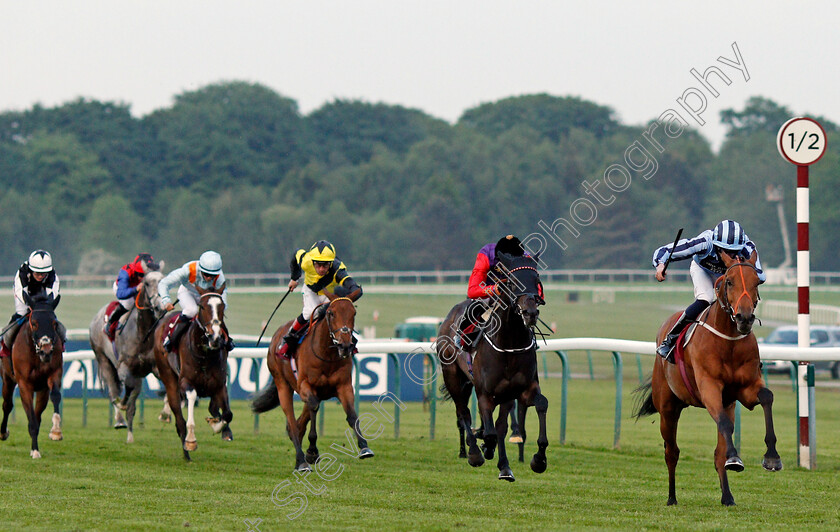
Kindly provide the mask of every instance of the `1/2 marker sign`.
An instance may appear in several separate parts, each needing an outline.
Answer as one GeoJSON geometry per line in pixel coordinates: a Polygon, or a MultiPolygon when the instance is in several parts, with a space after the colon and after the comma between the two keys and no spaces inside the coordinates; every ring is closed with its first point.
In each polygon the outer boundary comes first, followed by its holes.
{"type": "Polygon", "coordinates": [[[821,158],[825,152],[826,144],[826,133],[820,124],[813,119],[801,117],[788,120],[780,129],[777,135],[777,147],[781,156],[791,163],[800,166],[805,166],[813,164],[821,158]]]}

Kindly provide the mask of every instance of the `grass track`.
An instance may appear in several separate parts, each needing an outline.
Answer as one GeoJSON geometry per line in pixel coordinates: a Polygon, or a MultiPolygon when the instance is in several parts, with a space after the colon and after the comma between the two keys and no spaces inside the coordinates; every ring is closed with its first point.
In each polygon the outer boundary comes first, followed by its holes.
{"type": "MultiPolygon", "coordinates": [[[[135,445],[124,444],[125,434],[109,428],[106,401],[92,400],[87,429],[81,427],[81,401],[66,401],[63,442],[50,442],[42,430],[42,460],[30,460],[25,418],[20,407],[8,441],[0,442],[0,476],[8,483],[0,502],[4,530],[248,530],[245,520],[261,519],[260,531],[296,528],[307,530],[447,530],[465,528],[484,530],[674,529],[678,530],[835,529],[840,521],[840,490],[836,490],[840,459],[840,390],[823,386],[817,390],[817,471],[796,469],[795,398],[787,380],[775,377],[770,386],[776,394],[775,418],[784,470],[774,474],[761,470],[763,423],[760,411],[743,413],[741,455],[747,471],[729,476],[737,507],[723,508],[711,457],[716,438],[712,421],[704,411],[693,409],[683,413],[679,437],[682,453],[677,477],[679,506],[666,508],[667,478],[657,420],[649,417],[635,424],[629,417],[632,404],[631,391],[638,382],[634,357],[625,358],[624,401],[620,450],[612,449],[615,387],[608,355],[595,354],[595,380],[573,379],[570,388],[566,446],[558,446],[560,379],[549,379],[542,384],[549,401],[549,469],[543,476],[532,473],[526,464],[535,449],[536,416],[530,412],[525,465],[513,462],[516,483],[498,482],[495,460],[475,470],[457,458],[457,438],[452,403],[439,404],[435,440],[429,440],[429,414],[418,404],[409,404],[401,417],[401,438],[395,442],[391,425],[378,413],[386,432],[370,444],[377,457],[359,462],[333,451],[344,470],[333,482],[314,481],[325,490],[318,495],[307,493],[308,507],[294,522],[284,517],[293,507],[280,508],[271,503],[272,490],[284,480],[292,484],[279,492],[284,497],[304,488],[291,473],[293,454],[277,410],[260,417],[260,433],[255,435],[246,402],[234,402],[234,443],[222,443],[200,420],[197,449],[190,464],[183,462],[174,427],[157,423],[154,403],[146,402],[146,426],[137,430],[135,445]]],[[[614,306],[585,303],[549,305],[543,314],[545,321],[557,321],[562,336],[598,336],[648,339],[671,305],[684,304],[685,294],[617,294],[614,306]]],[[[380,335],[409,315],[441,314],[458,296],[387,296],[370,293],[359,304],[360,328],[375,307],[380,311],[380,335]]],[[[252,335],[274,306],[276,297],[236,295],[232,301],[231,328],[252,335]]],[[[92,308],[105,303],[91,298],[65,298],[59,316],[71,327],[86,327],[92,308]]],[[[335,402],[328,402],[321,453],[344,439],[343,414],[335,402]]],[[[585,373],[586,355],[579,353],[572,357],[572,372],[585,373]]],[[[289,318],[297,311],[297,303],[284,309],[289,318]]],[[[196,417],[202,420],[207,406],[204,400],[196,417]]],[[[360,412],[376,413],[364,402],[360,412]]]]}

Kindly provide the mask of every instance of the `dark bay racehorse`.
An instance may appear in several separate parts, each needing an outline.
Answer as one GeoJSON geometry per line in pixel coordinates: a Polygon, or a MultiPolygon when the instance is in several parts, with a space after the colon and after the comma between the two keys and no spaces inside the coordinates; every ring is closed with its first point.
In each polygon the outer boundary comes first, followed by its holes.
{"type": "MultiPolygon", "coordinates": [[[[764,411],[766,452],[762,464],[768,471],[778,471],[783,467],[777,451],[772,415],[773,394],[765,385],[761,374],[758,345],[751,328],[755,319],[754,310],[759,298],[758,290],[759,280],[755,267],[756,257],[754,252],[748,261],[732,259],[724,253],[721,257],[728,269],[716,282],[716,300],[705,317],[701,316],[690,340],[682,352],[677,352],[677,364],[672,364],[656,356],[651,382],[637,389],[641,400],[635,412],[637,418],[658,412],[660,416],[660,430],[664,441],[669,480],[668,505],[676,504],[675,485],[675,472],[679,456],[679,448],[676,441],[677,425],[682,410],[688,406],[705,407],[718,427],[718,441],[714,455],[722,494],[721,503],[728,506],[735,504],[727,479],[727,470],[739,472],[745,469],[733,442],[735,400],[751,410],[760,403],[764,411]]],[[[657,346],[678,317],[678,313],[670,317],[658,331],[657,346]]]]}
{"type": "MultiPolygon", "coordinates": [[[[224,303],[220,293],[198,289],[200,294],[199,311],[180,340],[174,353],[168,353],[163,346],[169,323],[177,318],[177,312],[170,313],[154,333],[154,356],[159,375],[166,389],[167,400],[175,418],[177,432],[182,444],[185,459],[190,460],[189,452],[197,448],[195,431],[194,408],[198,397],[210,397],[209,407],[210,417],[206,419],[215,433],[221,433],[223,441],[231,441],[233,436],[229,425],[232,419],[227,387],[228,353],[225,347],[227,334],[224,324],[224,303]],[[188,417],[184,419],[180,403],[184,397],[187,401],[188,417]]],[[[219,291],[224,292],[224,285],[219,291]]]]}
{"type": "Polygon", "coordinates": [[[144,276],[143,281],[138,287],[134,308],[125,315],[112,343],[104,331],[105,315],[109,305],[103,306],[94,317],[89,328],[90,345],[96,357],[100,378],[115,409],[114,429],[128,428],[127,443],[133,443],[133,421],[136,410],[136,399],[142,391],[142,381],[150,372],[159,378],[153,351],[154,337],[151,331],[163,313],[159,310],[160,297],[158,293],[158,284],[164,275],[158,271],[151,271],[144,276]],[[125,394],[120,401],[121,384],[125,386],[125,394]],[[127,413],[124,420],[122,413],[123,409],[127,413]]]}
{"type": "MultiPolygon", "coordinates": [[[[317,436],[315,420],[321,401],[337,397],[345,411],[347,423],[356,433],[358,449],[353,449],[353,454],[362,460],[374,456],[361,432],[357,427],[357,415],[354,408],[354,390],[352,384],[352,357],[354,350],[353,330],[356,311],[351,298],[328,295],[331,300],[325,309],[323,319],[313,321],[309,327],[309,331],[294,355],[297,372],[293,371],[291,361],[275,354],[292,321],[285,324],[274,333],[268,351],[267,362],[273,381],[256,396],[251,407],[254,412],[262,413],[281,405],[286,416],[288,434],[294,445],[296,453],[295,468],[300,471],[311,471],[310,465],[318,461],[317,436]],[[295,420],[293,392],[299,393],[303,403],[302,415],[295,420]],[[310,420],[309,447],[304,458],[301,441],[310,420]]],[[[348,436],[348,444],[352,445],[352,439],[348,436]]]]}
{"type": "Polygon", "coordinates": [[[2,359],[3,391],[3,419],[0,425],[0,440],[8,439],[7,420],[13,406],[13,394],[15,386],[19,386],[21,402],[27,416],[29,432],[32,442],[30,456],[35,459],[41,458],[37,441],[43,412],[51,395],[54,403],[53,428],[49,438],[56,440],[62,439],[60,428],[60,417],[58,413],[60,394],[51,394],[51,390],[60,390],[63,370],[63,340],[59,331],[59,325],[54,312],[60,298],[45,295],[32,298],[24,291],[24,298],[27,304],[32,310],[25,316],[26,320],[17,334],[12,347],[12,356],[2,359]]]}
{"type": "Polygon", "coordinates": [[[441,390],[450,395],[455,404],[460,440],[460,456],[465,457],[465,437],[469,449],[468,458],[470,465],[477,467],[492,458],[497,446],[499,453],[498,461],[499,479],[515,481],[506,455],[504,438],[507,432],[507,418],[515,399],[519,399],[519,427],[522,438],[521,449],[526,439],[525,410],[533,405],[538,413],[540,428],[537,451],[530,464],[532,471],[543,473],[547,466],[545,451],[547,447],[546,425],[547,399],[541,394],[537,372],[536,342],[533,330],[539,314],[538,306],[544,303],[540,294],[536,259],[528,256],[518,257],[501,254],[500,265],[506,279],[502,293],[492,304],[492,312],[477,340],[471,367],[464,361],[466,356],[452,341],[458,329],[458,324],[469,303],[465,301],[455,306],[441,325],[436,347],[444,380],[441,390]],[[469,402],[474,387],[477,396],[481,422],[484,428],[484,454],[483,458],[473,433],[469,402]],[[493,413],[498,404],[500,412],[494,424],[493,413]]]}

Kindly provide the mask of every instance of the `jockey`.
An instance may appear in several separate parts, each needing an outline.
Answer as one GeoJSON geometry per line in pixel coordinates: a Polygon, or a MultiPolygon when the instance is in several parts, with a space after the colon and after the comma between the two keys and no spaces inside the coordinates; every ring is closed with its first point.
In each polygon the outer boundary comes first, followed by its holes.
{"type": "Polygon", "coordinates": [[[309,250],[299,249],[294,255],[290,263],[291,277],[288,287],[291,292],[298,286],[300,277],[304,275],[304,284],[302,288],[303,309],[300,315],[295,319],[276,353],[290,360],[294,353],[307,327],[314,310],[320,305],[330,302],[325,293],[331,292],[340,297],[347,297],[355,302],[362,296],[362,289],[349,275],[344,264],[337,258],[334,246],[327,241],[321,240],[312,245],[309,250]]]}
{"type": "Polygon", "coordinates": [[[513,235],[507,235],[495,243],[489,243],[482,247],[478,252],[468,285],[467,297],[471,300],[460,321],[454,340],[456,346],[463,349],[473,345],[478,336],[479,327],[486,319],[482,315],[489,306],[493,299],[501,295],[503,290],[502,286],[494,280],[500,278],[496,269],[500,254],[504,253],[513,256],[522,256],[526,254],[519,239],[513,235]]]}
{"type": "MultiPolygon", "coordinates": [[[[198,261],[191,261],[186,263],[181,267],[171,272],[158,283],[158,293],[161,298],[160,307],[167,312],[174,309],[174,305],[171,301],[169,294],[171,288],[178,286],[178,301],[181,305],[182,311],[174,328],[164,342],[165,349],[171,352],[178,342],[191,321],[198,314],[200,296],[197,289],[219,291],[226,309],[227,305],[226,281],[222,268],[222,258],[216,251],[204,251],[198,261]]],[[[225,348],[229,351],[235,347],[225,326],[226,343],[225,348]]]]}
{"type": "Polygon", "coordinates": [[[706,230],[693,239],[681,239],[676,245],[670,244],[660,247],[654,252],[652,263],[656,269],[655,277],[658,282],[664,281],[667,275],[663,270],[669,257],[674,261],[693,259],[690,265],[690,274],[694,287],[695,302],[688,306],[665,337],[661,345],[657,349],[657,354],[669,362],[674,363],[673,350],[676,340],[688,324],[696,320],[700,315],[715,299],[715,281],[726,272],[726,267],[720,256],[723,252],[734,258],[749,259],[752,253],[756,253],[756,267],[761,284],[767,279],[761,267],[755,244],[748,237],[739,223],[731,220],[723,220],[712,230],[706,230]]]}
{"type": "MultiPolygon", "coordinates": [[[[15,314],[13,314],[0,342],[0,357],[10,356],[15,337],[23,322],[23,318],[31,311],[23,297],[25,291],[31,298],[43,292],[48,296],[59,299],[59,279],[54,270],[51,255],[45,250],[36,250],[30,254],[28,260],[21,265],[14,279],[14,294],[15,314]]],[[[62,339],[66,339],[66,331],[59,321],[59,334],[62,339]]]]}
{"type": "Polygon", "coordinates": [[[138,293],[138,287],[143,281],[144,275],[152,271],[160,271],[160,265],[155,262],[151,254],[142,253],[137,255],[133,261],[123,266],[118,273],[117,278],[113,285],[113,290],[117,299],[120,303],[106,320],[104,331],[110,340],[114,341],[117,327],[120,318],[130,310],[138,293]]]}

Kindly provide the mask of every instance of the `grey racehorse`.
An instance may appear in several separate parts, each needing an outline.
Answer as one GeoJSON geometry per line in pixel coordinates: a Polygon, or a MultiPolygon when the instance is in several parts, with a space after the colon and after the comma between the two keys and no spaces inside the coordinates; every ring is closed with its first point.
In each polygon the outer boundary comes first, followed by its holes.
{"type": "MultiPolygon", "coordinates": [[[[155,325],[160,314],[159,306],[158,283],[164,277],[160,271],[152,271],[145,275],[143,282],[138,287],[139,292],[135,300],[135,306],[121,318],[113,344],[104,332],[106,306],[102,307],[92,320],[90,327],[90,343],[98,363],[100,379],[115,407],[114,429],[128,428],[127,443],[133,443],[133,420],[136,409],[136,400],[142,390],[142,381],[150,372],[158,376],[153,353],[154,335],[151,330],[155,325]],[[125,386],[125,393],[120,401],[121,386],[125,386]],[[125,420],[121,413],[125,410],[125,420]]],[[[166,405],[159,418],[169,422],[169,411],[166,405]]]]}

